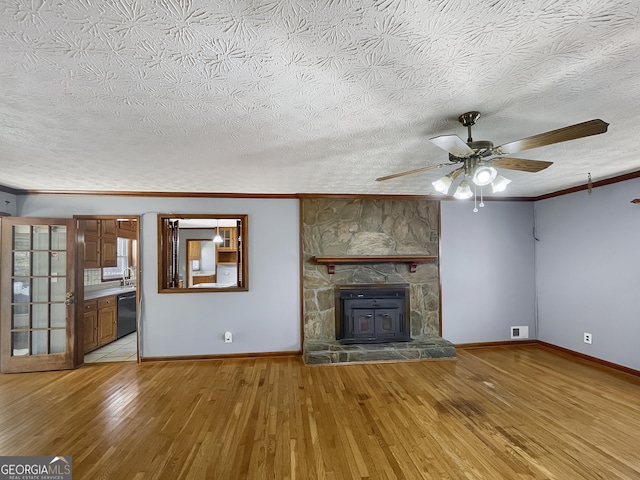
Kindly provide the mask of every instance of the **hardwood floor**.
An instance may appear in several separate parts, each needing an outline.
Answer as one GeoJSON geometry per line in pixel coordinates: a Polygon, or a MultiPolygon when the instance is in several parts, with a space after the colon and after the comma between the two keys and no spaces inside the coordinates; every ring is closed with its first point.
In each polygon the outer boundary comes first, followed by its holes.
{"type": "Polygon", "coordinates": [[[73,479],[338,479],[640,479],[640,378],[578,361],[539,346],[514,346],[459,351],[458,361],[371,364],[305,367],[298,357],[288,357],[133,364],[129,363],[91,365],[75,371],[0,375],[0,455],[73,455],[73,479]]]}

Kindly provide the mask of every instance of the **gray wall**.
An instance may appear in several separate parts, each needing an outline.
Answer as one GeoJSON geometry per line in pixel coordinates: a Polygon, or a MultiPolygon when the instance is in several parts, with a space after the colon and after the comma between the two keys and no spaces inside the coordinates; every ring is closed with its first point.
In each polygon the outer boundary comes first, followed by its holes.
{"type": "Polygon", "coordinates": [[[640,338],[640,205],[630,204],[631,199],[640,197],[640,179],[636,179],[594,189],[590,197],[585,191],[536,202],[536,232],[540,241],[536,243],[536,261],[539,314],[539,340],[621,365],[640,370],[640,348],[637,343],[640,338]],[[584,331],[593,334],[593,345],[588,345],[583,342],[584,331]]]}
{"type": "Polygon", "coordinates": [[[486,206],[477,213],[473,212],[473,201],[442,201],[441,206],[441,257],[440,261],[442,289],[442,299],[443,337],[456,344],[510,340],[510,326],[529,326],[529,338],[536,338],[534,306],[535,298],[533,228],[533,204],[521,202],[486,202],[486,206]]]}
{"type": "MultiPolygon", "coordinates": [[[[538,202],[488,202],[486,207],[474,215],[471,202],[442,201],[440,269],[442,289],[443,336],[456,344],[510,340],[510,326],[525,325],[530,328],[530,337],[635,369],[640,369],[636,339],[640,337],[639,305],[640,279],[640,254],[636,254],[640,240],[640,206],[628,203],[640,195],[640,179],[594,189],[591,196],[581,192],[538,202]],[[583,332],[593,333],[593,345],[583,344],[583,332]],[[535,309],[536,285],[538,301],[538,323],[536,332],[535,309]],[[533,241],[534,205],[538,242],[533,241]]],[[[18,215],[66,217],[76,214],[142,215],[143,239],[143,355],[153,356],[300,350],[298,200],[132,198],[122,197],[42,196],[18,197],[18,215]],[[198,213],[249,213],[249,246],[250,292],[157,295],[157,254],[156,217],[157,212],[198,213]],[[226,346],[220,338],[225,329],[235,333],[234,343],[226,346]]]]}
{"type": "Polygon", "coordinates": [[[142,356],[170,356],[295,351],[301,350],[299,242],[299,224],[298,201],[294,199],[237,199],[165,198],[98,196],[32,195],[18,197],[18,214],[22,216],[59,217],[70,217],[74,215],[141,215],[141,291],[142,295],[141,328],[142,356]],[[249,236],[249,292],[227,292],[168,294],[157,294],[157,213],[248,214],[249,236]],[[230,344],[223,343],[223,333],[228,330],[234,334],[234,341],[230,344]]]}
{"type": "Polygon", "coordinates": [[[17,216],[17,197],[12,194],[0,191],[0,212],[8,213],[12,216],[17,216]],[[5,202],[9,202],[8,204],[5,202]]]}

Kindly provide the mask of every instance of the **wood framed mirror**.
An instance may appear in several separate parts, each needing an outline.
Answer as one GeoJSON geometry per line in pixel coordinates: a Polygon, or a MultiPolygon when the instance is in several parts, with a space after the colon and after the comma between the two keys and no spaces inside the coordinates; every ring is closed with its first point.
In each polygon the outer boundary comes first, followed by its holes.
{"type": "Polygon", "coordinates": [[[159,293],[241,291],[248,291],[248,266],[247,245],[248,219],[246,214],[158,214],[159,247],[159,293]]]}

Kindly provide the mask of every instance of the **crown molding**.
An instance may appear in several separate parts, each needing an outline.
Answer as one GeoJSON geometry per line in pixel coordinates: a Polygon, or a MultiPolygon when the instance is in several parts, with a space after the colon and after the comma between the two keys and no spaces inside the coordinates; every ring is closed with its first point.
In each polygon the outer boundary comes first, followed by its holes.
{"type": "MultiPolygon", "coordinates": [[[[324,198],[367,199],[406,200],[457,201],[454,197],[439,195],[412,195],[382,194],[352,194],[346,193],[340,194],[318,193],[269,194],[259,193],[241,193],[227,192],[223,193],[213,192],[191,192],[117,191],[73,190],[15,190],[17,195],[50,195],[73,196],[114,196],[147,197],[186,198],[232,198],[277,199],[301,199],[324,198]]],[[[485,197],[484,201],[533,201],[528,197],[485,197]]]]}
{"type": "Polygon", "coordinates": [[[140,197],[160,197],[183,198],[248,198],[271,199],[294,199],[298,197],[297,194],[272,194],[250,193],[235,193],[229,192],[225,193],[203,192],[165,192],[143,191],[95,191],[87,190],[67,191],[45,190],[26,190],[21,194],[32,195],[60,195],[71,196],[75,195],[80,196],[117,196],[140,197]]]}
{"type": "MultiPolygon", "coordinates": [[[[640,177],[640,170],[628,173],[602,180],[592,182],[591,188],[595,188],[634,179],[640,177]]],[[[588,190],[589,186],[588,184],[585,184],[573,187],[535,197],[530,200],[534,201],[538,201],[574,193],[580,191],[588,190]]]]}
{"type": "MultiPolygon", "coordinates": [[[[437,195],[409,195],[387,194],[358,194],[344,193],[340,194],[322,193],[306,193],[276,194],[254,193],[220,192],[173,192],[151,191],[106,191],[84,190],[71,191],[63,190],[31,190],[17,189],[0,185],[0,191],[16,195],[52,195],[105,196],[154,197],[181,198],[237,198],[260,199],[303,199],[326,198],[365,199],[408,200],[453,201],[459,201],[451,196],[437,195]]],[[[590,187],[587,183],[534,197],[484,197],[485,202],[505,201],[518,202],[535,202],[586,190],[590,187]]],[[[640,178],[640,170],[593,182],[592,189],[633,179],[640,178]]]]}

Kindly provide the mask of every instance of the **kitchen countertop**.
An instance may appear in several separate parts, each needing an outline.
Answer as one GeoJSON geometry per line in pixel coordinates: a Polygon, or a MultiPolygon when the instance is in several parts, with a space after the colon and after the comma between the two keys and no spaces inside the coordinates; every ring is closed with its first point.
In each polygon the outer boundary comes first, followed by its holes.
{"type": "Polygon", "coordinates": [[[84,300],[90,300],[108,296],[131,292],[136,292],[136,286],[127,286],[125,287],[113,287],[85,292],[84,300]]]}

